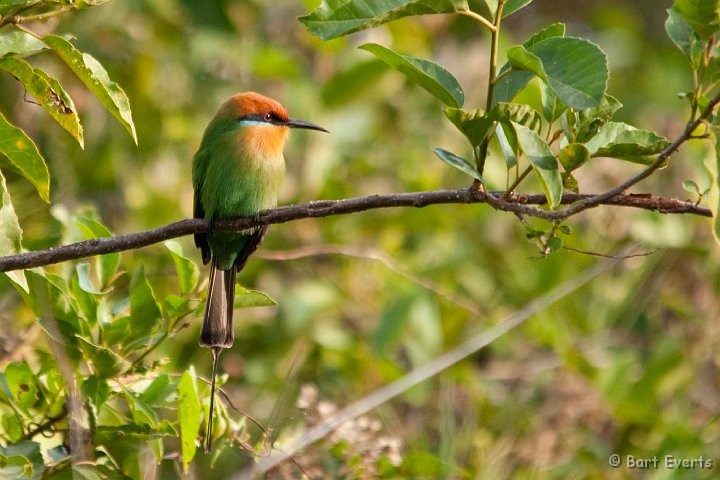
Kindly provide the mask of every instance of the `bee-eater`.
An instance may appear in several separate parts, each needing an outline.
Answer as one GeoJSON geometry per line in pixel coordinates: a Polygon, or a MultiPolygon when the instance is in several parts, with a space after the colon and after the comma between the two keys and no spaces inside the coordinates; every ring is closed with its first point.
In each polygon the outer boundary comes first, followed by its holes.
{"type": "MultiPolygon", "coordinates": [[[[241,216],[251,216],[276,206],[279,192],[285,171],[283,152],[291,127],[328,132],[323,128],[306,121],[289,118],[286,109],[276,101],[254,92],[236,94],[222,104],[204,132],[200,147],[194,157],[192,171],[194,190],[194,216],[208,221],[241,216]]],[[[213,365],[210,406],[205,445],[206,452],[210,452],[216,374],[219,355],[222,350],[233,345],[233,309],[236,273],[243,269],[249,257],[258,247],[267,233],[268,225],[237,232],[210,232],[195,235],[195,244],[201,251],[203,264],[210,262],[210,274],[207,299],[199,344],[213,350],[213,365]]]]}

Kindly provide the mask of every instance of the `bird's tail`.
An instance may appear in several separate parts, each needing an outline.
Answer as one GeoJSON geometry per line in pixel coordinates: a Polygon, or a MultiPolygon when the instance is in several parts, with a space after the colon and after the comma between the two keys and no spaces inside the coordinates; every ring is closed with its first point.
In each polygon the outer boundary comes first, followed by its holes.
{"type": "Polygon", "coordinates": [[[210,453],[212,444],[213,416],[214,407],[215,385],[219,356],[222,349],[231,347],[234,339],[233,328],[233,311],[236,271],[234,267],[229,270],[220,269],[211,263],[208,293],[199,345],[212,348],[213,356],[213,365],[209,414],[205,443],[205,452],[210,453]]]}
{"type": "Polygon", "coordinates": [[[207,299],[202,328],[199,342],[201,346],[213,348],[230,348],[233,343],[233,310],[236,274],[236,269],[232,268],[228,270],[218,269],[215,265],[211,264],[207,299]]]}

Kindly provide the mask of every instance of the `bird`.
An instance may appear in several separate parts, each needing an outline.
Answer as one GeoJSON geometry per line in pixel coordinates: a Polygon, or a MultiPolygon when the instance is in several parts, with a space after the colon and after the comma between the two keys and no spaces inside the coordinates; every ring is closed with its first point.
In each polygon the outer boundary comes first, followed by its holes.
{"type": "MultiPolygon", "coordinates": [[[[325,128],[303,120],[290,118],[286,109],[277,101],[255,92],[244,92],[232,96],[221,105],[205,130],[192,164],[192,179],[194,190],[194,217],[208,221],[243,216],[256,216],[262,211],[276,207],[285,172],[283,151],[289,136],[290,129],[305,129],[328,132],[325,128]]],[[[221,351],[233,346],[233,310],[236,276],[244,267],[250,255],[259,247],[268,231],[268,224],[236,232],[210,230],[194,235],[195,244],[200,250],[203,264],[210,264],[208,290],[199,344],[212,350],[213,358],[210,407],[205,440],[205,452],[210,453],[212,444],[212,422],[218,361],[221,351]]]]}

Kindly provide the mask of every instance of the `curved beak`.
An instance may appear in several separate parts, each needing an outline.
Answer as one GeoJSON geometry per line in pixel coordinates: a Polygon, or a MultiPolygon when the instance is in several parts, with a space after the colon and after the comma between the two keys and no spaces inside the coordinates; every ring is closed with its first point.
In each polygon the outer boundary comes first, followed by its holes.
{"type": "Polygon", "coordinates": [[[290,118],[285,122],[282,123],[291,128],[306,129],[315,130],[324,132],[329,133],[329,131],[324,128],[310,122],[302,120],[290,118]]]}

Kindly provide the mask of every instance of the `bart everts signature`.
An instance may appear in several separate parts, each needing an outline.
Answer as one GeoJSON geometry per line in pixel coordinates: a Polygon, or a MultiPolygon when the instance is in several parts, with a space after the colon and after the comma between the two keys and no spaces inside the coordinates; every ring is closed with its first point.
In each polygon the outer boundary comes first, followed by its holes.
{"type": "Polygon", "coordinates": [[[629,455],[622,456],[618,454],[613,454],[609,456],[608,461],[611,467],[616,468],[624,467],[628,469],[646,470],[655,469],[680,470],[709,470],[714,468],[715,464],[714,460],[703,456],[688,458],[682,458],[670,455],[647,457],[646,458],[629,455]]]}

